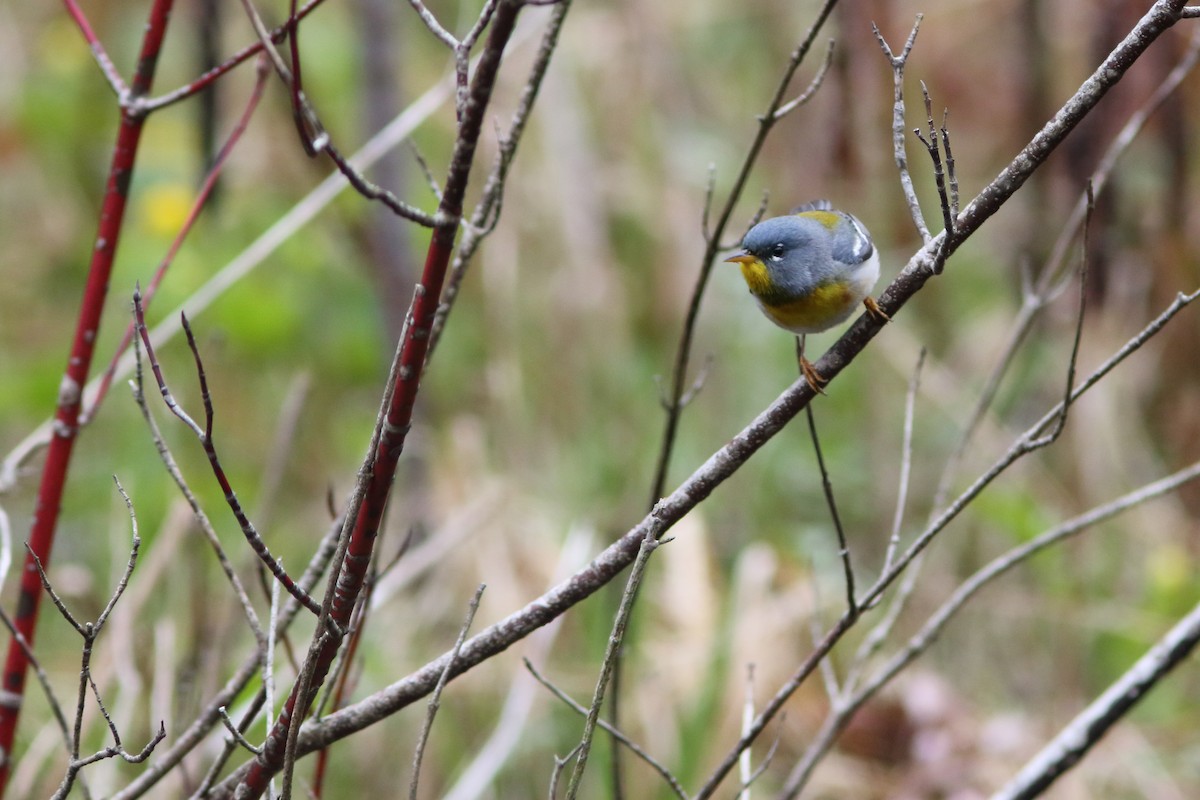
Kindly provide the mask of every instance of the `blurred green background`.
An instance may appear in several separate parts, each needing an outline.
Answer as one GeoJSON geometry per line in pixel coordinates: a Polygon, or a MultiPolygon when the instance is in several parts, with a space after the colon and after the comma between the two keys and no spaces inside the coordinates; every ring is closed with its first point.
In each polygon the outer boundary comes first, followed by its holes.
{"type": "MultiPolygon", "coordinates": [[[[487,582],[476,630],[520,607],[638,521],[646,510],[662,428],[659,376],[668,375],[704,247],[700,224],[710,165],[723,201],[785,62],[817,9],[809,2],[576,3],[512,172],[500,224],[476,258],[427,375],[380,552],[388,563],[411,528],[414,547],[382,583],[354,692],[360,698],[449,649],[475,585],[487,582]]],[[[1131,512],[1037,559],[982,595],[914,668],[867,708],[815,775],[810,797],[975,797],[994,789],[1199,599],[1200,494],[1195,487],[1131,512]]],[[[298,571],[354,481],[427,235],[346,192],[193,321],[217,406],[216,440],[229,474],[271,548],[298,571]],[[294,427],[281,409],[299,403],[294,427]]],[[[926,14],[908,69],[909,129],[921,123],[918,79],[948,113],[964,202],[1002,168],[1150,4],[1143,2],[846,2],[829,22],[835,61],[822,91],[772,132],[726,238],[733,245],[765,192],[771,214],[821,196],[857,214],[875,234],[888,282],[918,246],[891,159],[891,73],[871,33],[871,20],[898,49],[918,12],[926,14]]],[[[809,650],[813,615],[830,622],[840,610],[841,570],[807,432],[798,424],[777,437],[674,531],[677,539],[655,556],[628,647],[622,726],[693,788],[736,740],[748,663],[760,705],[809,650]]],[[[974,237],[815,404],[824,449],[862,584],[878,572],[896,504],[906,386],[922,346],[929,354],[917,402],[912,482],[903,533],[922,527],[943,465],[1014,324],[1023,266],[1038,271],[1105,146],[1187,47],[1191,22],[1165,35],[1023,191],[974,237]]],[[[115,102],[72,22],[58,5],[16,1],[0,11],[0,450],[6,453],[50,415],[74,325],[116,124],[115,102]]],[[[145,558],[95,658],[128,742],[138,747],[160,718],[177,732],[252,644],[211,554],[189,525],[126,388],[119,384],[77,447],[50,575],[80,614],[97,614],[126,559],[129,521],[109,477],[116,473],[137,506],[145,558]]],[[[1190,310],[1077,406],[1060,443],[1014,467],[937,541],[896,637],[912,632],[960,581],[992,557],[1069,517],[1200,459],[1199,320],[1190,310]]],[[[1086,374],[1199,278],[1196,141],[1200,80],[1189,78],[1122,161],[1097,211],[1080,370],[1086,374]]],[[[581,722],[522,673],[522,654],[580,700],[590,695],[617,596],[603,594],[568,613],[552,639],[526,641],[450,685],[423,770],[423,797],[443,797],[480,751],[507,701],[528,691],[528,718],[500,735],[514,747],[483,797],[543,797],[553,761],[576,741],[581,722]]],[[[449,58],[403,3],[329,2],[301,25],[307,91],[341,150],[349,152],[445,74],[449,58]]],[[[672,488],[794,380],[793,342],[761,318],[732,267],[717,264],[698,321],[693,372],[708,375],[682,421],[669,484],[672,488]]],[[[330,171],[299,150],[284,89],[275,81],[148,316],[156,323],[278,219],[330,171]]],[[[146,127],[97,357],[106,364],[127,322],[134,282],[147,282],[182,221],[204,170],[204,112],[195,100],[155,113],[146,127]]],[[[1200,677],[1190,664],[1159,689],[1052,796],[1185,798],[1200,794],[1200,742],[1194,733],[1200,677]]],[[[1076,303],[1074,286],[1047,308],[1023,347],[954,485],[961,490],[1061,395],[1076,303]]],[[[421,703],[333,751],[327,796],[400,795],[423,708],[421,703]]],[[[190,0],[178,4],[155,87],[166,92],[202,69],[201,21],[216,18],[221,54],[252,40],[236,3],[190,0]]],[[[10,796],[43,796],[58,783],[65,758],[36,689],[27,704],[10,796]]],[[[154,399],[153,406],[191,483],[248,581],[255,572],[195,440],[154,399]]],[[[815,680],[789,703],[778,752],[757,791],[777,789],[819,725],[829,702],[815,680]]],[[[87,4],[84,9],[123,75],[136,54],[145,3],[87,4]]],[[[38,652],[61,694],[72,696],[80,642],[51,609],[40,622],[38,652]]],[[[369,173],[421,208],[436,205],[410,149],[369,173]]],[[[41,460],[33,458],[0,501],[11,520],[16,558],[29,526],[41,460]]],[[[254,71],[248,64],[218,83],[211,126],[222,140],[248,98],[254,71]]],[[[439,180],[453,136],[453,106],[445,103],[412,137],[439,180]]],[[[510,53],[491,115],[506,122],[533,54],[537,30],[510,53]]],[[[172,388],[194,416],[201,411],[187,347],[175,340],[159,352],[172,388]]],[[[931,225],[939,226],[930,166],[913,138],[908,155],[931,225]]],[[[106,764],[92,768],[93,791],[107,795],[138,771],[106,764]]],[[[628,763],[631,797],[668,796],[644,765],[628,763]]],[[[446,25],[464,31],[476,5],[429,2],[446,25]]],[[[604,737],[587,796],[609,796],[604,737]]],[[[476,195],[496,145],[486,133],[471,188],[476,195]]],[[[814,355],[836,340],[837,331],[808,340],[814,355]]],[[[798,73],[797,94],[817,68],[815,56],[798,73]]],[[[184,792],[175,776],[155,796],[184,792]]],[[[2,599],[12,609],[14,567],[2,599]]],[[[262,7],[277,22],[284,5],[262,7]]]]}

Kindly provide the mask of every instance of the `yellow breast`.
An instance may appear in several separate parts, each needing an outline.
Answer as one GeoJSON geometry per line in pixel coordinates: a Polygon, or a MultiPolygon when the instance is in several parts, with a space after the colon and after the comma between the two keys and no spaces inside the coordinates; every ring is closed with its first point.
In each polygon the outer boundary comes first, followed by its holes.
{"type": "Polygon", "coordinates": [[[826,330],[847,318],[861,299],[862,293],[851,283],[828,283],[817,286],[812,292],[800,297],[783,297],[771,280],[765,265],[759,259],[748,259],[739,263],[742,275],[748,287],[766,316],[779,326],[798,334],[815,333],[826,330]]]}
{"type": "Polygon", "coordinates": [[[814,333],[822,331],[844,320],[854,309],[857,302],[850,285],[833,283],[820,286],[804,297],[775,302],[756,296],[762,311],[777,325],[795,333],[814,333]]]}

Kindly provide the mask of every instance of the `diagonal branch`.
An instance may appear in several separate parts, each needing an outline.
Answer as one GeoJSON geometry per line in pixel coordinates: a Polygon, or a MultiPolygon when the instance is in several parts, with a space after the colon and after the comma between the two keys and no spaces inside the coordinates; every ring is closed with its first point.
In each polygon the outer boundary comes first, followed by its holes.
{"type": "MultiPolygon", "coordinates": [[[[803,380],[797,381],[668,496],[657,502],[649,514],[574,576],[467,641],[449,673],[452,678],[506,648],[597,591],[631,563],[646,537],[660,538],[794,418],[812,398],[812,391],[803,380]]],[[[1123,75],[1128,68],[1177,18],[1183,0],[1159,0],[1046,126],[956,219],[954,247],[972,235],[1026,180],[1123,75]]],[[[329,744],[388,715],[432,691],[450,661],[447,653],[382,691],[303,728],[297,746],[301,754],[329,744]]],[[[905,268],[884,293],[879,304],[892,316],[927,283],[943,237],[938,237],[912,255],[905,268]]],[[[834,377],[862,351],[882,327],[872,316],[859,318],[816,366],[823,376],[834,377]]],[[[403,443],[419,372],[402,373],[412,362],[403,359],[396,389],[398,416],[388,415],[388,424],[403,426],[388,437],[389,443],[403,443]]],[[[796,682],[801,681],[851,626],[843,617],[796,673],[796,682]]],[[[446,246],[447,228],[436,228],[426,271],[437,273],[439,248],[446,246]]],[[[247,776],[250,768],[240,769],[221,788],[225,793],[247,776]]],[[[777,713],[782,701],[760,713],[758,731],[777,713]]],[[[419,330],[423,319],[418,295],[411,330],[419,330]]],[[[508,4],[502,3],[497,13],[497,23],[504,17],[508,4]]],[[[898,560],[892,580],[902,571],[903,558],[898,560]]],[[[742,739],[747,745],[758,732],[753,731],[742,739]]],[[[452,180],[446,180],[447,199],[451,197],[452,180]]],[[[724,773],[713,776],[714,788],[724,773]]],[[[1086,390],[1086,380],[1075,392],[1086,390]]],[[[737,763],[736,753],[728,768],[737,763]]],[[[870,592],[863,602],[871,602],[870,592]]]]}

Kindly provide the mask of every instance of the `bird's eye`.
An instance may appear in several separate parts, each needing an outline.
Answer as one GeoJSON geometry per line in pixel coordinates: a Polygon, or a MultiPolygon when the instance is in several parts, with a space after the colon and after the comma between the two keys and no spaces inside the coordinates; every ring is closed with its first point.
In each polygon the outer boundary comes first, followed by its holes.
{"type": "Polygon", "coordinates": [[[779,262],[782,259],[785,249],[782,243],[774,245],[769,258],[773,261],[779,262]]]}

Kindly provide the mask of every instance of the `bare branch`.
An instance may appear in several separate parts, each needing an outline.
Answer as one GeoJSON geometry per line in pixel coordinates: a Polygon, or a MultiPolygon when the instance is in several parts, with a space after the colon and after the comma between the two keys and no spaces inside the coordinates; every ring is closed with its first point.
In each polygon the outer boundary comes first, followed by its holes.
{"type": "Polygon", "coordinates": [[[672,372],[670,397],[674,399],[666,415],[656,468],[650,491],[650,506],[663,496],[682,409],[679,400],[687,390],[692,344],[702,298],[707,287],[720,245],[734,210],[741,198],[745,185],[771,130],[778,119],[777,112],[785,103],[784,99],[796,71],[804,60],[838,0],[825,0],[810,27],[791,55],[764,113],[758,117],[759,125],[725,202],[709,235],[682,329],[672,372]]]}
{"type": "Polygon", "coordinates": [[[567,800],[574,800],[579,790],[602,704],[618,651],[623,641],[626,628],[650,555],[665,541],[648,532],[641,542],[637,556],[634,561],[614,622],[591,703],[588,709],[579,749],[567,790],[567,800]]]}
{"type": "Polygon", "coordinates": [[[893,108],[892,129],[893,157],[896,164],[903,193],[913,222],[923,242],[929,243],[932,238],[921,210],[908,166],[905,109],[903,86],[904,70],[917,36],[923,15],[917,14],[908,38],[899,56],[895,55],[876,25],[872,22],[872,30],[891,67],[893,75],[893,108]]]}
{"type": "Polygon", "coordinates": [[[420,0],[409,0],[410,4],[428,29],[436,38],[452,50],[458,47],[459,41],[441,25],[433,14],[420,0]]]}
{"type": "Polygon", "coordinates": [[[857,616],[859,608],[855,598],[855,583],[850,554],[843,526],[839,515],[831,481],[823,457],[811,404],[805,408],[809,431],[817,461],[824,495],[837,536],[838,553],[843,568],[848,612],[853,616],[857,616]]]}
{"type": "MultiPolygon", "coordinates": [[[[135,400],[149,429],[160,459],[191,509],[194,518],[213,551],[222,570],[239,601],[247,621],[260,647],[266,648],[266,637],[244,586],[235,571],[209,519],[182,474],[145,400],[140,357],[135,378],[131,385],[135,400]]],[[[135,350],[140,354],[140,339],[134,339],[135,350]]]]}
{"type": "MultiPolygon", "coordinates": [[[[677,796],[686,800],[687,796],[682,786],[666,766],[652,757],[647,751],[605,720],[597,718],[597,725],[658,773],[677,796]]],[[[586,719],[590,710],[575,701],[561,689],[550,681],[537,670],[528,658],[523,658],[526,669],[536,680],[566,705],[586,719]]]]}
{"type": "Polygon", "coordinates": [[[815,75],[803,92],[792,100],[780,106],[774,113],[774,119],[778,121],[799,107],[808,103],[815,95],[823,83],[831,65],[836,42],[830,38],[825,55],[815,75]]]}
{"type": "Polygon", "coordinates": [[[320,616],[321,607],[292,580],[279,560],[273,556],[244,511],[223,469],[212,438],[214,412],[201,357],[194,337],[185,317],[181,320],[195,363],[206,414],[204,430],[188,416],[174,399],[166,383],[146,329],[139,290],[134,293],[134,309],[138,333],[146,349],[147,357],[167,407],[197,435],[207,455],[214,475],[222,489],[227,503],[238,522],[245,538],[255,553],[287,591],[313,613],[320,616]]]}
{"type": "Polygon", "coordinates": [[[427,705],[427,713],[418,738],[413,758],[412,775],[409,787],[409,800],[416,800],[422,759],[435,717],[440,706],[441,695],[449,679],[450,672],[465,640],[479,606],[482,595],[486,587],[484,583],[479,585],[470,603],[446,668],[427,705]]]}
{"type": "Polygon", "coordinates": [[[242,732],[229,716],[225,706],[220,706],[218,710],[220,718],[226,729],[230,734],[233,741],[255,755],[259,754],[261,750],[246,739],[242,732]]]}
{"type": "MultiPolygon", "coordinates": [[[[947,177],[941,154],[940,142],[949,140],[948,131],[943,126],[941,141],[939,139],[933,116],[931,97],[925,82],[921,80],[921,86],[928,129],[928,139],[918,126],[913,132],[925,147],[933,166],[935,183],[938,193],[940,207],[942,211],[944,229],[943,244],[939,247],[938,255],[933,264],[933,272],[938,275],[948,254],[947,249],[955,239],[955,222],[956,216],[953,209],[958,205],[957,195],[952,200],[947,185],[947,177]]],[[[957,188],[957,177],[951,174],[949,182],[957,188]]]]}

